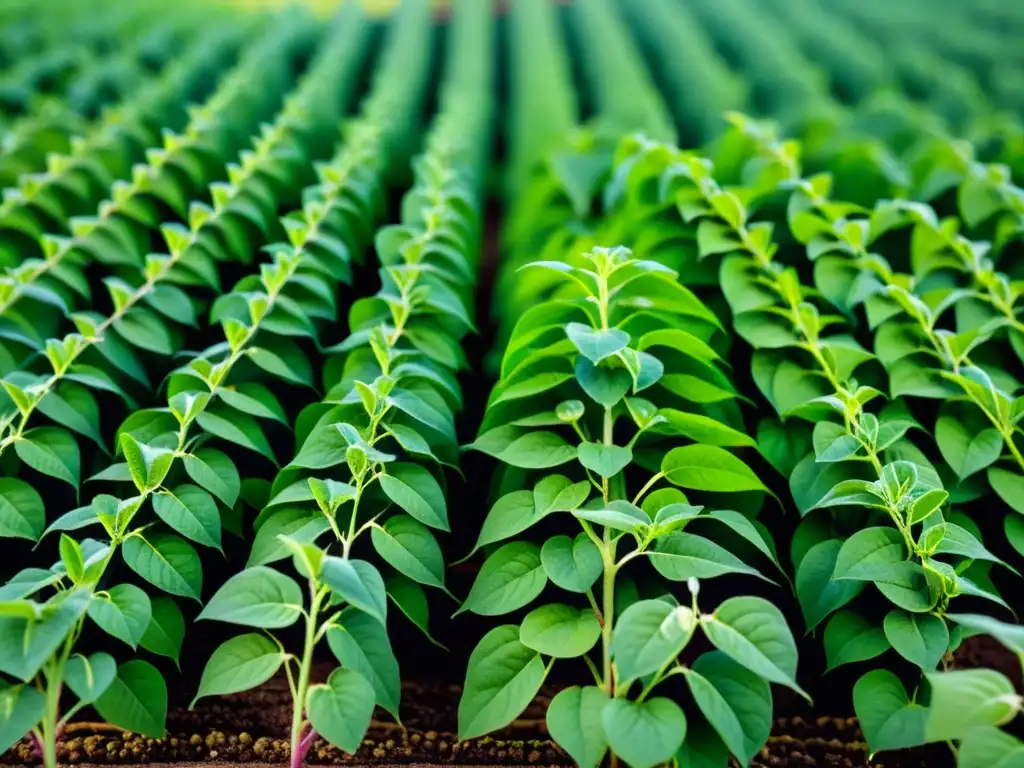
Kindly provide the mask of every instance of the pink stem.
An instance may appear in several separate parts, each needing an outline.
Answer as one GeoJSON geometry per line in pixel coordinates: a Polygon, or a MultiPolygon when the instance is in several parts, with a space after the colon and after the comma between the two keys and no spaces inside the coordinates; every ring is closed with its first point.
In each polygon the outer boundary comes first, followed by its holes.
{"type": "Polygon", "coordinates": [[[309,730],[301,740],[296,753],[291,756],[291,761],[290,768],[302,768],[303,763],[308,752],[317,736],[315,730],[307,724],[309,730]]]}

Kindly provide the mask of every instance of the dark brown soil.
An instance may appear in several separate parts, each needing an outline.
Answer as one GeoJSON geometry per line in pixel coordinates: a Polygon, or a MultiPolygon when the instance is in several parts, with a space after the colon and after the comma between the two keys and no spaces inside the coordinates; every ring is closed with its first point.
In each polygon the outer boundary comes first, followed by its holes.
{"type": "MultiPolygon", "coordinates": [[[[194,710],[174,706],[168,714],[168,736],[157,740],[129,733],[104,723],[77,722],[70,725],[60,749],[60,762],[84,766],[120,764],[159,763],[171,768],[218,768],[288,763],[291,700],[285,680],[275,679],[255,691],[201,701],[194,710]]],[[[326,742],[316,741],[307,760],[311,765],[400,764],[415,768],[440,764],[527,766],[570,766],[573,761],[548,738],[543,715],[554,691],[543,691],[520,718],[503,731],[488,738],[459,742],[456,735],[459,686],[409,683],[402,690],[403,725],[392,722],[380,711],[357,754],[348,756],[326,742]]],[[[752,764],[758,768],[940,768],[954,765],[948,748],[943,745],[881,755],[871,761],[855,718],[818,717],[801,711],[782,695],[777,702],[778,709],[791,714],[776,719],[771,738],[752,764]]],[[[1011,655],[987,637],[969,639],[957,654],[958,667],[985,666],[1003,671],[1020,685],[1020,669],[1011,655]]],[[[29,765],[38,763],[28,742],[23,740],[0,758],[0,765],[29,765]]],[[[323,667],[314,676],[324,678],[331,667],[323,667]]]]}
{"type": "MultiPolygon", "coordinates": [[[[60,761],[81,766],[148,763],[170,764],[169,768],[286,764],[289,752],[287,734],[290,721],[290,698],[284,681],[273,681],[257,691],[201,702],[194,711],[175,709],[169,713],[167,738],[152,739],[124,732],[107,724],[82,722],[71,725],[60,754],[60,761]]],[[[315,742],[308,763],[318,765],[375,764],[436,765],[440,763],[473,765],[559,766],[573,762],[547,738],[543,716],[550,695],[542,694],[519,720],[495,737],[458,743],[455,732],[459,688],[413,684],[403,690],[404,731],[397,723],[375,720],[362,747],[351,757],[325,742],[315,742]]],[[[869,763],[864,742],[854,719],[821,717],[814,720],[796,716],[777,720],[770,740],[753,764],[759,768],[818,766],[822,768],[937,768],[949,764],[947,751],[918,750],[869,763]]],[[[35,764],[30,745],[24,741],[5,755],[3,762],[10,765],[35,764]]]]}

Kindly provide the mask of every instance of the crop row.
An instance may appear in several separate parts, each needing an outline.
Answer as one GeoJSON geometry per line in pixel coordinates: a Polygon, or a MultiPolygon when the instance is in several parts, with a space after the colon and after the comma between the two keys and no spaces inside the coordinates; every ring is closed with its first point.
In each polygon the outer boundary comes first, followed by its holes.
{"type": "Polygon", "coordinates": [[[963,767],[1014,760],[1024,745],[1006,730],[1023,700],[1001,671],[961,668],[962,645],[984,633],[1021,655],[1015,588],[1024,560],[1024,340],[1016,262],[1024,229],[1024,143],[1012,66],[990,54],[1021,31],[1018,14],[981,0],[973,12],[940,2],[964,35],[935,20],[923,3],[719,0],[654,4],[579,0],[561,12],[544,0],[516,0],[502,28],[485,2],[457,0],[443,29],[427,0],[405,0],[383,31],[350,3],[329,23],[301,10],[269,15],[99,2],[93,14],[38,15],[22,2],[0,10],[0,265],[0,549],[15,554],[0,586],[0,749],[56,766],[66,726],[89,707],[115,726],[160,739],[171,703],[164,674],[193,647],[193,619],[214,638],[191,701],[248,691],[281,674],[291,695],[290,756],[298,768],[319,739],[356,754],[378,709],[401,724],[403,682],[426,672],[405,667],[395,621],[410,622],[428,643],[448,639],[449,626],[480,629],[452,647],[465,658],[457,737],[475,740],[513,725],[545,685],[559,685],[544,720],[550,737],[580,766],[751,763],[770,738],[776,686],[853,707],[871,752],[949,742],[963,767]],[[487,261],[496,146],[509,149],[501,170],[500,262],[487,261]],[[498,40],[506,31],[509,121],[500,114],[498,40]],[[313,672],[325,645],[337,663],[325,680],[313,672]],[[477,368],[487,371],[489,391],[475,392],[477,368]]]}

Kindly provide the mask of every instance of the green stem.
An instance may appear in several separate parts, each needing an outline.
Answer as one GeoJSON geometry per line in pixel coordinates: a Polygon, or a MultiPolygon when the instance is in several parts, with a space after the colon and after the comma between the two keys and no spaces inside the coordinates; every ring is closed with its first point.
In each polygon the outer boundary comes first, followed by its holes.
{"type": "MultiPolygon", "coordinates": [[[[614,547],[611,528],[606,526],[603,531],[602,554],[604,561],[602,593],[602,612],[603,616],[602,631],[602,646],[603,674],[605,690],[610,696],[614,694],[614,683],[611,658],[611,647],[614,613],[614,598],[616,569],[614,547]]],[[[612,408],[606,407],[604,412],[603,429],[603,443],[607,446],[613,445],[613,427],[612,408]]],[[[605,477],[602,484],[604,504],[608,504],[610,500],[609,480],[605,477]]]]}
{"type": "Polygon", "coordinates": [[[317,633],[317,621],[319,609],[325,594],[314,581],[310,581],[311,604],[307,617],[305,640],[296,687],[296,697],[293,703],[293,719],[291,731],[291,754],[294,762],[295,758],[299,753],[302,740],[306,700],[317,633]]]}
{"type": "Polygon", "coordinates": [[[59,706],[62,687],[60,677],[62,673],[61,665],[55,662],[51,671],[46,673],[46,700],[44,718],[42,725],[43,765],[47,768],[57,768],[57,733],[59,718],[59,706]]]}
{"type": "Polygon", "coordinates": [[[611,649],[614,609],[614,600],[616,568],[613,557],[609,557],[608,550],[612,545],[610,538],[610,529],[606,528],[604,538],[606,548],[602,589],[603,613],[602,636],[602,652],[604,688],[610,697],[614,694],[614,683],[611,656],[611,649]]]}

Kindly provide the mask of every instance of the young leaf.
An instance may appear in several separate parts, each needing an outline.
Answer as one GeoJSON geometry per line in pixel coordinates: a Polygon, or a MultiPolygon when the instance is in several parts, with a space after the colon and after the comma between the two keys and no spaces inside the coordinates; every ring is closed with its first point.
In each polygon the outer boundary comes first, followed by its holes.
{"type": "Polygon", "coordinates": [[[923,673],[934,670],[938,665],[949,646],[949,633],[943,620],[932,614],[914,614],[899,610],[893,610],[886,615],[883,626],[887,640],[899,654],[922,669],[923,673]]]}
{"type": "Polygon", "coordinates": [[[613,752],[634,768],[652,768],[671,759],[683,743],[687,728],[686,718],[679,706],[669,699],[658,697],[642,702],[635,702],[620,698],[613,699],[602,709],[602,721],[609,744],[613,752]]]}
{"type": "Polygon", "coordinates": [[[211,656],[204,668],[198,690],[191,706],[201,697],[229,694],[252,689],[269,680],[277,671],[286,658],[279,646],[264,635],[251,633],[232,638],[220,645],[211,656]]]}
{"type": "Polygon", "coordinates": [[[829,671],[843,664],[868,660],[885,652],[889,647],[889,643],[882,628],[873,625],[855,611],[845,610],[837,613],[829,620],[824,632],[824,645],[829,671]]]}
{"type": "Polygon", "coordinates": [[[160,738],[164,736],[167,711],[167,688],[164,679],[156,669],[145,661],[133,660],[121,665],[113,682],[95,702],[94,707],[105,720],[127,730],[137,732],[153,738],[160,738]]]}
{"type": "Polygon", "coordinates": [[[926,675],[931,691],[931,697],[924,734],[929,741],[958,740],[968,735],[973,728],[985,726],[1001,726],[1012,720],[1021,708],[1021,699],[1010,680],[994,670],[980,668],[931,673],[926,675]]]}
{"type": "Polygon", "coordinates": [[[373,617],[382,625],[386,626],[387,604],[387,597],[383,579],[377,569],[371,563],[360,560],[329,556],[324,558],[321,567],[321,581],[332,589],[339,598],[373,617]]]}
{"type": "Polygon", "coordinates": [[[375,701],[373,686],[361,675],[352,669],[339,668],[332,672],[326,684],[310,686],[306,705],[308,718],[313,729],[325,739],[350,754],[355,753],[369,727],[375,701]]]}
{"type": "Polygon", "coordinates": [[[562,689],[552,700],[547,710],[546,719],[548,730],[555,742],[567,752],[581,768],[598,768],[607,752],[608,744],[602,720],[602,711],[610,700],[607,694],[595,686],[575,687],[562,689]]]}
{"type": "Polygon", "coordinates": [[[696,619],[692,610],[685,606],[673,606],[662,600],[642,600],[627,607],[616,622],[613,632],[611,650],[621,681],[625,683],[654,673],[677,657],[689,641],[696,624],[696,619]]]}
{"type": "Polygon", "coordinates": [[[288,627],[295,623],[303,609],[302,591],[295,580],[273,569],[263,566],[248,568],[233,576],[214,594],[197,618],[267,629],[288,627]]]}
{"type": "Polygon", "coordinates": [[[577,593],[586,593],[601,576],[603,569],[603,562],[600,551],[585,533],[579,533],[575,539],[562,535],[552,537],[545,541],[540,552],[542,566],[547,577],[560,588],[577,593]]]}
{"type": "Polygon", "coordinates": [[[601,635],[601,625],[592,609],[588,608],[577,609],[567,605],[555,603],[536,608],[525,617],[520,628],[520,641],[526,646],[541,653],[557,658],[575,658],[583,655],[596,645],[601,635]]]}
{"type": "Polygon", "coordinates": [[[545,666],[538,653],[522,644],[519,639],[519,628],[514,625],[504,625],[493,629],[483,637],[470,656],[465,684],[458,711],[458,734],[460,740],[475,738],[500,729],[512,722],[533,700],[545,677],[545,666]]]}
{"type": "Polygon", "coordinates": [[[499,615],[513,611],[528,604],[542,592],[547,583],[547,577],[541,561],[541,553],[534,543],[517,541],[506,544],[490,555],[481,568],[467,598],[457,612],[471,611],[480,615],[499,615]]]}
{"type": "Polygon", "coordinates": [[[108,689],[118,674],[117,664],[113,657],[105,653],[95,653],[87,657],[76,654],[69,659],[65,668],[64,680],[78,698],[80,703],[88,704],[93,702],[108,689]]]}
{"type": "Polygon", "coordinates": [[[908,748],[925,743],[925,734],[929,713],[928,709],[910,701],[902,684],[896,676],[887,670],[877,669],[862,676],[854,686],[853,697],[855,710],[871,752],[908,748]]]}
{"type": "Polygon", "coordinates": [[[152,615],[150,623],[140,640],[140,645],[150,652],[170,658],[178,665],[180,652],[185,633],[185,622],[180,610],[174,600],[166,596],[161,595],[151,600],[152,615]]]}
{"type": "Polygon", "coordinates": [[[337,621],[337,625],[328,630],[327,637],[330,648],[342,666],[354,670],[370,682],[375,692],[376,702],[398,720],[401,691],[401,683],[398,662],[395,657],[385,628],[371,616],[350,606],[344,610],[337,621]]]}
{"type": "Polygon", "coordinates": [[[692,445],[671,449],[662,460],[661,470],[669,481],[682,487],[696,490],[726,492],[745,491],[767,491],[766,487],[747,465],[721,447],[706,445],[692,445]]]}
{"type": "Polygon", "coordinates": [[[32,685],[11,685],[0,689],[0,750],[6,751],[21,739],[42,720],[46,706],[46,697],[32,685]]]}
{"type": "Polygon", "coordinates": [[[121,640],[135,649],[149,625],[152,617],[152,610],[150,600],[144,591],[134,585],[123,584],[115,586],[104,592],[97,593],[90,604],[88,611],[89,617],[107,633],[121,640]]]}
{"type": "Polygon", "coordinates": [[[200,600],[203,574],[199,557],[193,548],[184,540],[172,534],[157,532],[147,538],[140,534],[128,537],[122,547],[122,554],[129,567],[148,582],[171,594],[200,600]]]}
{"type": "Polygon", "coordinates": [[[788,686],[802,695],[807,696],[796,683],[797,653],[795,643],[780,611],[764,599],[753,597],[737,597],[724,601],[713,614],[701,616],[700,621],[704,632],[713,645],[753,672],[772,682],[788,686]]]}
{"type": "Polygon", "coordinates": [[[0,478],[0,538],[22,538],[36,541],[42,536],[46,521],[42,497],[28,484],[18,478],[0,478]]]}
{"type": "Polygon", "coordinates": [[[749,764],[768,740],[772,723],[772,696],[769,684],[721,652],[710,652],[700,656],[685,675],[687,682],[699,708],[735,757],[743,764],[749,764]]]}

